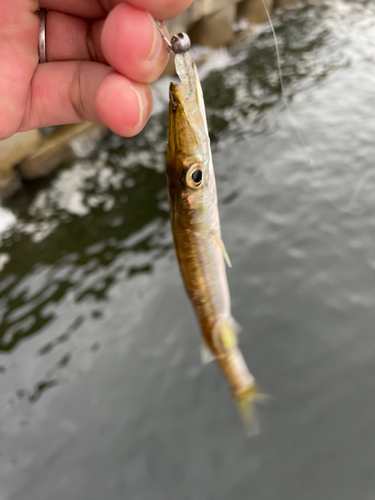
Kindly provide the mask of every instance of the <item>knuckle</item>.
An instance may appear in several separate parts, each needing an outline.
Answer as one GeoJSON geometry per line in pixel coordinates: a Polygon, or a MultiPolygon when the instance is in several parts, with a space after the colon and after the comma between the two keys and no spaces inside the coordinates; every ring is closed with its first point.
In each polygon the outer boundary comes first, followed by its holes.
{"type": "Polygon", "coordinates": [[[83,92],[83,64],[84,64],[81,60],[77,65],[72,78],[70,86],[70,90],[69,94],[70,96],[70,100],[75,112],[81,121],[85,120],[87,115],[87,111],[83,92]]]}

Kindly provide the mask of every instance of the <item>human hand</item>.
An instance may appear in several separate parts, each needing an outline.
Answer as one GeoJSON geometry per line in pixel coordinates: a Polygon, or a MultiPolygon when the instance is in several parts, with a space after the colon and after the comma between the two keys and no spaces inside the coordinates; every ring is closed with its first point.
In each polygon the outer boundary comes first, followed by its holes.
{"type": "Polygon", "coordinates": [[[84,120],[102,122],[117,134],[128,137],[135,135],[145,126],[152,109],[152,92],[149,84],[157,79],[165,68],[168,58],[167,47],[156,27],[153,19],[166,20],[176,17],[191,4],[192,0],[82,0],[0,0],[1,9],[0,26],[0,140],[9,137],[14,133],[47,126],[79,122],[84,120]],[[47,64],[39,64],[38,49],[39,18],[36,11],[40,6],[49,9],[46,21],[46,38],[47,64]]]}

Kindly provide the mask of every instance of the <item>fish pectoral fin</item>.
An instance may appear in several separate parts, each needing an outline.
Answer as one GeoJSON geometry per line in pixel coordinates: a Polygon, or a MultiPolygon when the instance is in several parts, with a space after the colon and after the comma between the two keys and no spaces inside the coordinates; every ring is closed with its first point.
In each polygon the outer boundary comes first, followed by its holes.
{"type": "Polygon", "coordinates": [[[215,357],[204,338],[202,338],[201,343],[200,349],[200,353],[202,365],[205,365],[209,363],[214,360],[215,357]]]}
{"type": "Polygon", "coordinates": [[[232,266],[231,262],[222,239],[218,234],[213,231],[211,231],[211,233],[214,237],[215,240],[219,246],[221,250],[225,261],[229,268],[233,267],[232,266]]]}

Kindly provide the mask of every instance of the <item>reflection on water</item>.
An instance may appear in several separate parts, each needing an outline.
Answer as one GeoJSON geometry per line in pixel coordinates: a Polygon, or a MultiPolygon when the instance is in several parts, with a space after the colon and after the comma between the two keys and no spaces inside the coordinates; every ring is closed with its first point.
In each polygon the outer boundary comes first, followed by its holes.
{"type": "Polygon", "coordinates": [[[1,208],[0,296],[0,500],[101,499],[229,498],[330,499],[372,498],[375,489],[373,416],[375,409],[374,386],[375,216],[373,162],[374,155],[375,8],[372,2],[338,0],[334,2],[303,1],[274,21],[291,119],[283,106],[272,33],[266,24],[257,36],[226,52],[216,68],[209,71],[203,83],[213,147],[224,239],[234,267],[229,273],[234,314],[243,327],[241,347],[262,388],[274,398],[260,410],[262,434],[246,442],[227,388],[215,366],[200,367],[198,328],[181,284],[170,234],[165,173],[166,111],[154,115],[143,134],[128,141],[112,135],[85,157],[68,164],[49,178],[31,184],[1,208]],[[293,126],[297,128],[307,146],[302,148],[293,126]]]}

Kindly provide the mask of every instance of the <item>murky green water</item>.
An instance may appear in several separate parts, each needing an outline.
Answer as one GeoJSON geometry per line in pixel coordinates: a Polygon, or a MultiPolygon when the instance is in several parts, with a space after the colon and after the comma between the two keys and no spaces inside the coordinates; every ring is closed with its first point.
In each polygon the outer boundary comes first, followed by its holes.
{"type": "Polygon", "coordinates": [[[246,440],[225,382],[215,365],[200,366],[198,327],[180,280],[169,227],[165,171],[166,112],[153,117],[145,133],[130,141],[113,136],[48,179],[30,185],[7,203],[1,213],[3,231],[0,252],[2,271],[0,286],[0,500],[175,500],[248,499],[292,500],[373,499],[375,494],[375,174],[375,8],[372,1],[315,1],[297,5],[275,21],[290,117],[281,99],[272,34],[266,25],[258,37],[211,61],[213,68],[204,81],[217,178],[223,236],[233,264],[229,274],[234,316],[244,326],[239,341],[259,385],[274,398],[259,408],[261,435],[246,440]],[[302,147],[291,123],[295,124],[314,163],[302,147]]]}

